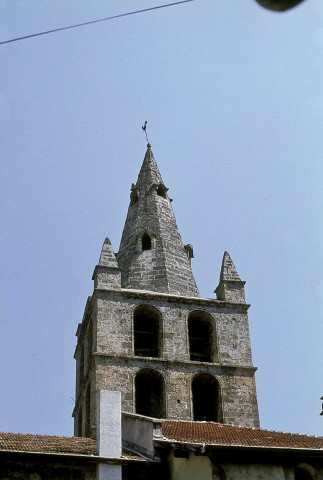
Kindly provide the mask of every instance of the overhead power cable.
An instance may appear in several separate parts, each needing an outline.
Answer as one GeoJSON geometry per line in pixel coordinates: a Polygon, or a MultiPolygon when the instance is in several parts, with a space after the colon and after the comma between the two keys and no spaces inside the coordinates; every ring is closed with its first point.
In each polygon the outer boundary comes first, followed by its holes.
{"type": "Polygon", "coordinates": [[[116,15],[90,21],[72,25],[58,28],[46,31],[19,37],[4,41],[1,41],[0,44],[1,45],[14,42],[31,38],[56,32],[69,29],[75,28],[92,24],[105,21],[132,15],[146,12],[163,8],[174,6],[180,4],[191,2],[196,0],[183,0],[175,2],[148,8],[116,15]]]}

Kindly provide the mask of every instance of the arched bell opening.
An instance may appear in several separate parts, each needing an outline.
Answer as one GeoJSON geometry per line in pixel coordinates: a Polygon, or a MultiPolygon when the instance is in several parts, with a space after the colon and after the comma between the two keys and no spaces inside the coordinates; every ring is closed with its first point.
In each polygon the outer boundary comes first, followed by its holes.
{"type": "Polygon", "coordinates": [[[188,318],[188,334],[189,340],[190,360],[202,362],[213,362],[216,356],[216,346],[214,326],[214,319],[208,313],[201,311],[194,311],[196,312],[191,312],[188,318]]]}
{"type": "Polygon", "coordinates": [[[161,339],[160,330],[160,315],[159,310],[149,305],[140,305],[134,312],[134,354],[138,356],[151,357],[160,357],[160,352],[161,339]]]}
{"type": "Polygon", "coordinates": [[[164,380],[161,374],[155,370],[151,369],[142,369],[137,372],[135,379],[135,409],[137,414],[143,415],[156,418],[165,418],[165,403],[164,380]]]}
{"type": "Polygon", "coordinates": [[[221,401],[221,395],[220,386],[216,378],[209,374],[205,373],[200,373],[195,375],[192,381],[193,417],[195,421],[210,421],[221,422],[223,421],[221,401]]]}

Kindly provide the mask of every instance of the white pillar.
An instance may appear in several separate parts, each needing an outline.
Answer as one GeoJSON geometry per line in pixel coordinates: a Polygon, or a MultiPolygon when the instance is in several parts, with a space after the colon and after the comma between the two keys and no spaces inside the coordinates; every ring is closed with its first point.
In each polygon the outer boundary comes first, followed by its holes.
{"type": "MultiPolygon", "coordinates": [[[[121,456],[122,443],[121,434],[121,393],[116,391],[111,391],[101,390],[98,395],[97,408],[97,453],[99,456],[111,458],[120,458],[121,456]]],[[[122,469],[121,465],[105,464],[107,463],[101,463],[97,465],[97,480],[121,480],[122,476],[122,469]]]]}

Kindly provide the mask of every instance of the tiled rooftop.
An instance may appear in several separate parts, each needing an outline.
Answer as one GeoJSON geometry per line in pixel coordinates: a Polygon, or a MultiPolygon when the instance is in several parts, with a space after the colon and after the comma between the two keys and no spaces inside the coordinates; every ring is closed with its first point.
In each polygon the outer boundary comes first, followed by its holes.
{"type": "Polygon", "coordinates": [[[320,449],[323,449],[323,437],[309,436],[309,435],[280,432],[261,429],[256,429],[212,422],[197,422],[168,420],[162,423],[162,434],[166,439],[180,442],[210,444],[210,445],[237,446],[257,447],[278,448],[320,449]]]}
{"type": "MultiPolygon", "coordinates": [[[[97,448],[96,441],[90,438],[80,437],[68,437],[33,434],[11,433],[0,432],[0,451],[17,451],[30,452],[51,453],[64,454],[87,455],[96,455],[97,448]]],[[[122,450],[122,458],[132,460],[143,460],[143,458],[136,454],[126,450],[122,450]]]]}
{"type": "Polygon", "coordinates": [[[23,451],[49,453],[57,453],[89,455],[96,455],[96,441],[90,438],[53,436],[46,435],[32,434],[10,433],[0,432],[0,450],[23,451]]]}

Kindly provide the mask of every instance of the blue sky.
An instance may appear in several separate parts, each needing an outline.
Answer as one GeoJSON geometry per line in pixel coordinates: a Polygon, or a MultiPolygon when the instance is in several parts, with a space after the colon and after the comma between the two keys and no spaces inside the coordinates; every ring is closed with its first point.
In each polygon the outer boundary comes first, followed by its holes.
{"type": "MultiPolygon", "coordinates": [[[[218,280],[223,252],[228,250],[246,286],[254,364],[259,368],[256,374],[261,427],[323,435],[323,419],[320,415],[322,390],[322,310],[323,304],[322,247],[323,5],[321,0],[308,0],[284,14],[267,11],[251,0],[198,0],[194,2],[0,46],[1,69],[0,80],[1,206],[3,228],[1,255],[1,312],[0,429],[6,431],[71,435],[75,377],[73,356],[77,324],[81,321],[87,296],[92,293],[92,274],[105,236],[109,236],[117,252],[127,210],[131,183],[135,182],[147,145],[140,126],[148,119],[148,131],[152,149],[169,192],[183,241],[194,245],[193,271],[202,295],[213,299],[218,280]]],[[[158,5],[164,2],[147,0],[12,1],[0,0],[0,41],[58,27],[158,5]]]]}

